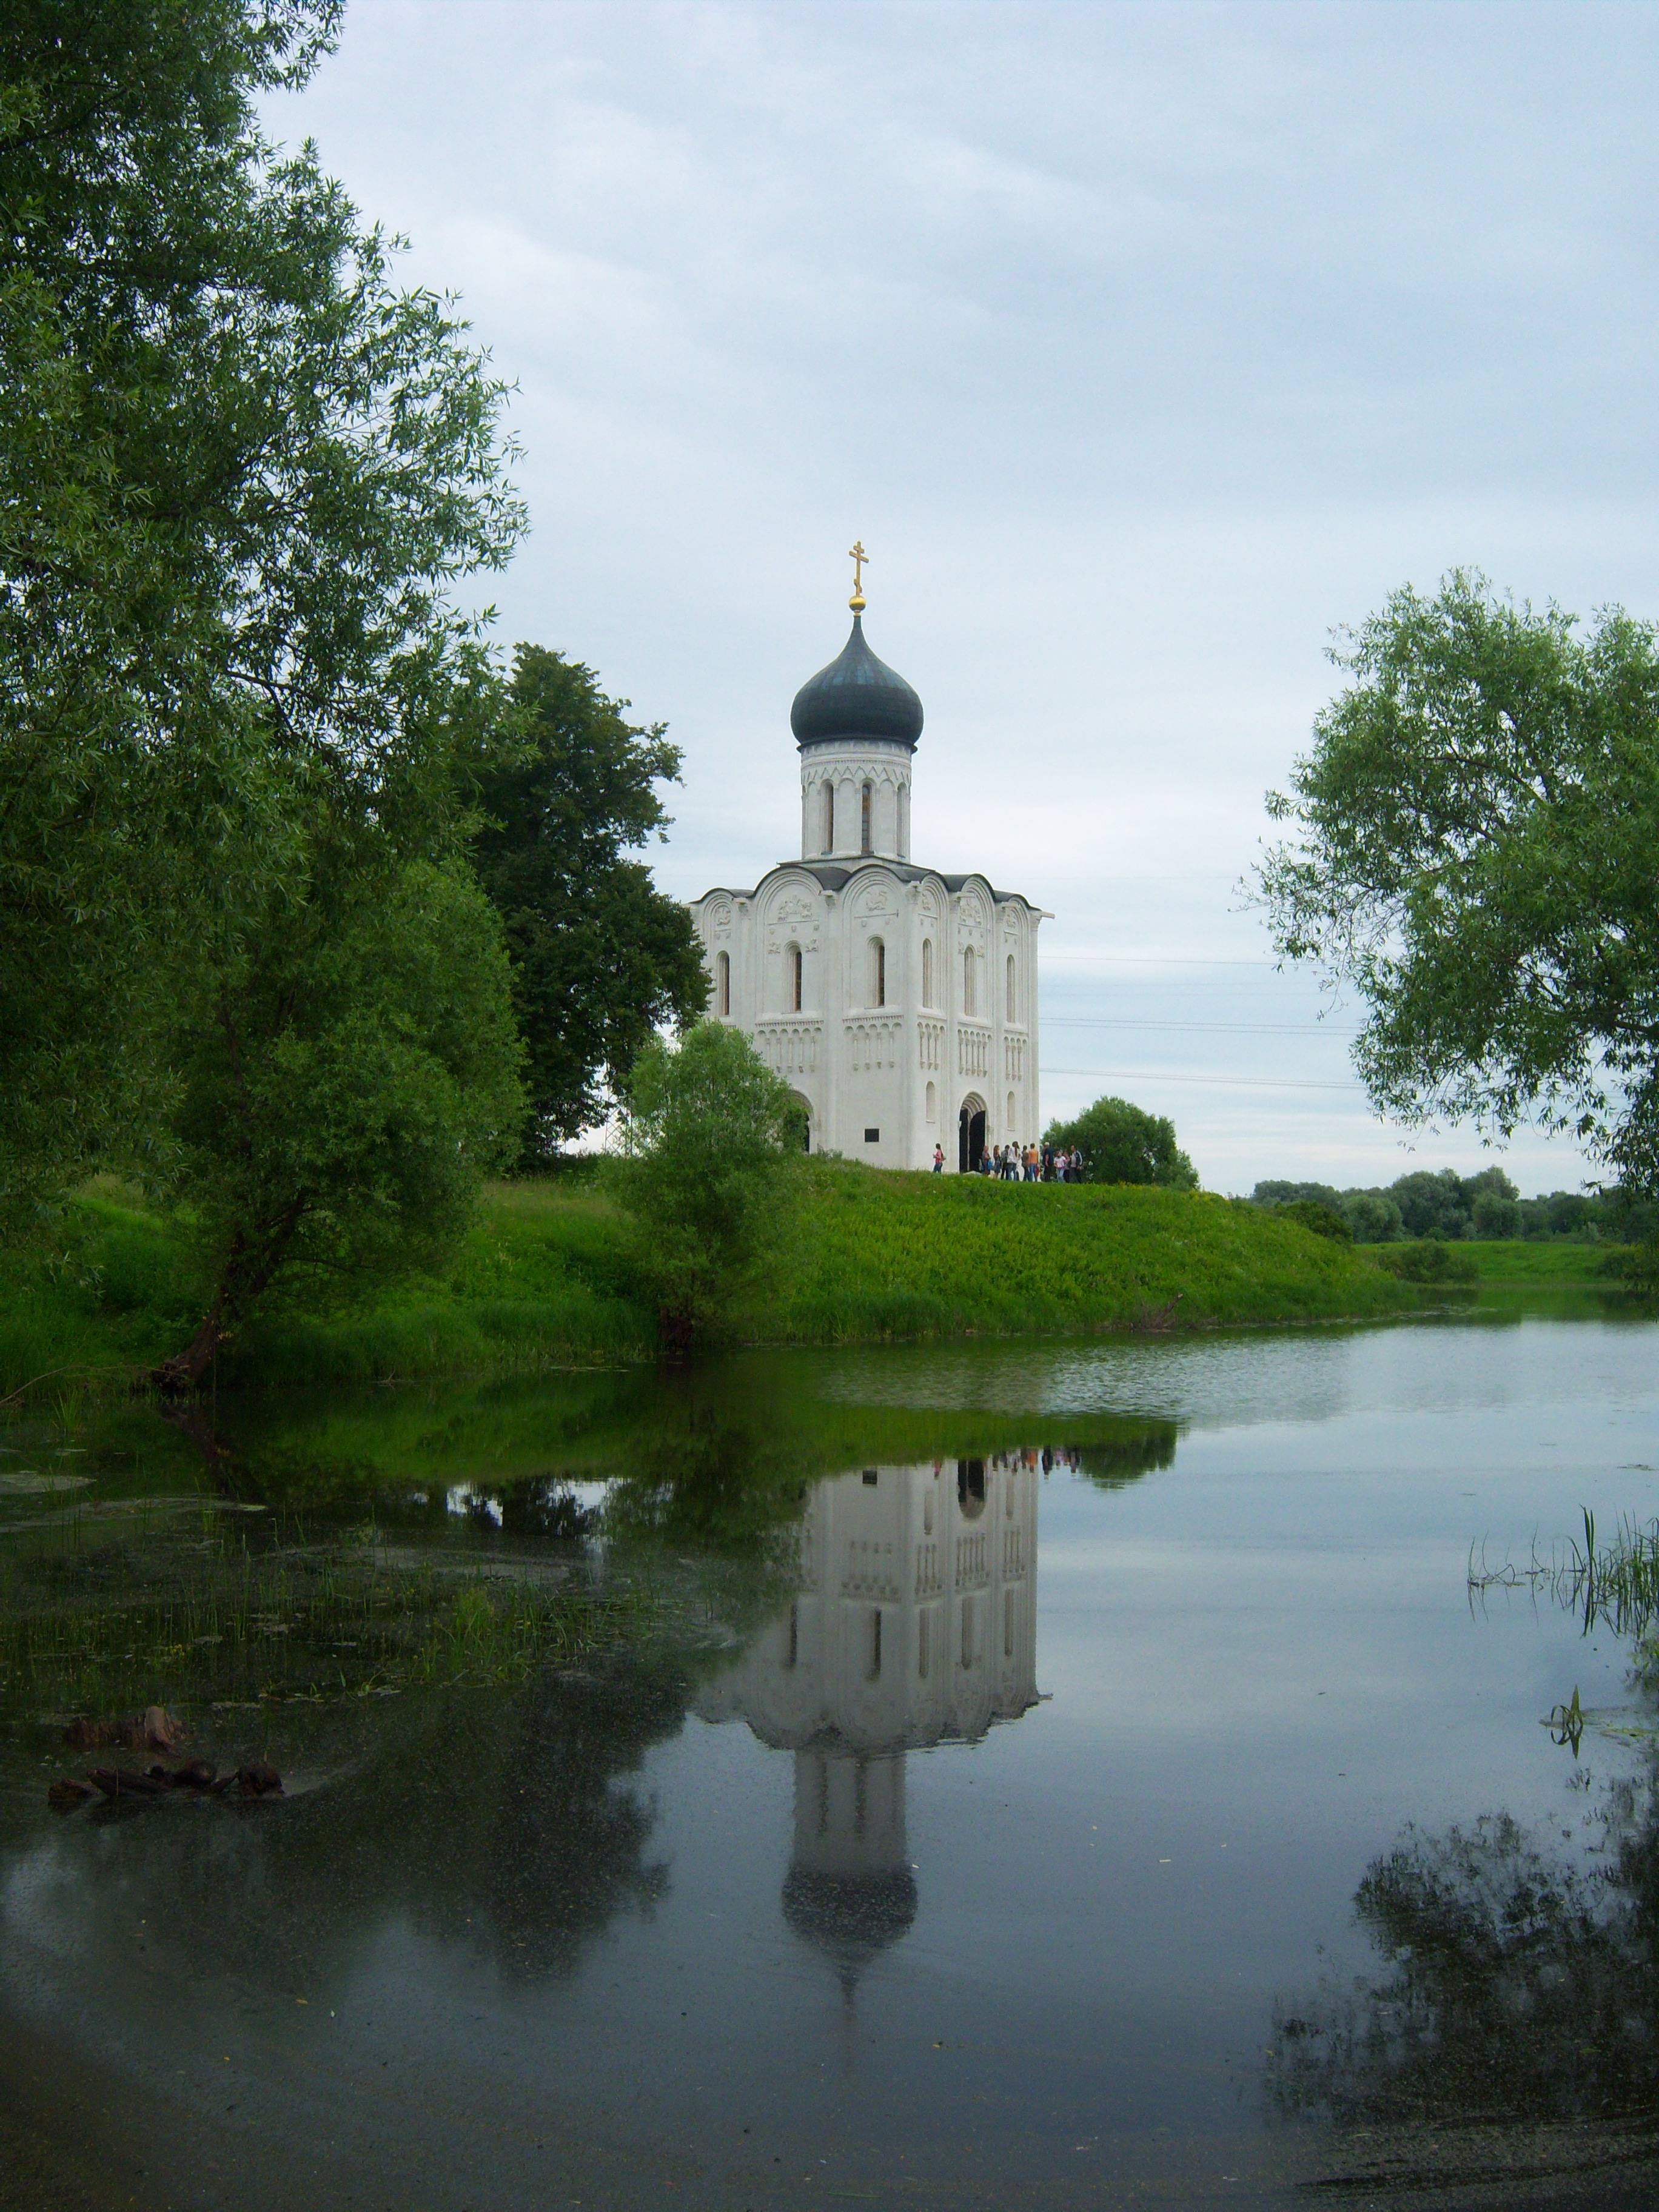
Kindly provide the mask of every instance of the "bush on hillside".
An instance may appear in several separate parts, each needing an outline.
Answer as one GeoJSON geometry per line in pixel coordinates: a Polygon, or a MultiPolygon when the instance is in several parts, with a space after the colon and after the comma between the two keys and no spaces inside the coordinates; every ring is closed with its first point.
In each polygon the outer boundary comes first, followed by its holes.
{"type": "Polygon", "coordinates": [[[1179,1149],[1173,1124],[1167,1118],[1154,1116],[1121,1098],[1104,1096],[1071,1121],[1051,1123],[1042,1141],[1056,1149],[1080,1149],[1085,1158],[1085,1182],[1151,1185],[1176,1189],[1196,1189],[1199,1179],[1189,1158],[1179,1149]]]}
{"type": "Polygon", "coordinates": [[[791,1093],[738,1030],[710,1019],[692,1026],[677,1048],[653,1038],[635,1062],[628,1093],[627,1155],[615,1164],[615,1184],[632,1224],[630,1255],[639,1279],[654,1297],[664,1349],[682,1354],[697,1337],[714,1334],[781,1244],[792,1215],[796,1168],[803,1157],[793,1137],[795,1114],[791,1093]]]}
{"type": "Polygon", "coordinates": [[[1317,1200],[1301,1199],[1277,1209],[1313,1233],[1341,1243],[1351,1243],[1355,1241],[1352,1231],[1344,1215],[1337,1207],[1317,1200]]]}
{"type": "Polygon", "coordinates": [[[1381,1248],[1375,1255],[1378,1266],[1403,1280],[1425,1284],[1475,1283],[1479,1279],[1479,1267],[1473,1255],[1459,1251],[1443,1237],[1425,1239],[1381,1248]]]}

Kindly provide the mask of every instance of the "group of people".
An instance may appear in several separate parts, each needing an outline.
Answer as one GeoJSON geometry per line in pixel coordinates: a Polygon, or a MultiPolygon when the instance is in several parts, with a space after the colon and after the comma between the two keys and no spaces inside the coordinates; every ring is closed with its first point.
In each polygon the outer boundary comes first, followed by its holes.
{"type": "MultiPolygon", "coordinates": [[[[973,1172],[1002,1180],[1032,1182],[1082,1182],[1085,1172],[1085,1158],[1079,1147],[1061,1148],[1032,1144],[1023,1147],[1015,1143],[984,1149],[973,1172]]],[[[942,1146],[936,1145],[932,1171],[942,1175],[946,1163],[942,1146]]]]}

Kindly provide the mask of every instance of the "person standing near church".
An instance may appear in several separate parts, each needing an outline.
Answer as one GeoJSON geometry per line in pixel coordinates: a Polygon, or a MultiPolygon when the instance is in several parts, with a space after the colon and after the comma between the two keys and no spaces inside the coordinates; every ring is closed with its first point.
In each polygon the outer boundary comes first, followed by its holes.
{"type": "Polygon", "coordinates": [[[941,1145],[936,1143],[932,1164],[932,1171],[937,1175],[943,1174],[945,1164],[945,1157],[941,1145]]]}

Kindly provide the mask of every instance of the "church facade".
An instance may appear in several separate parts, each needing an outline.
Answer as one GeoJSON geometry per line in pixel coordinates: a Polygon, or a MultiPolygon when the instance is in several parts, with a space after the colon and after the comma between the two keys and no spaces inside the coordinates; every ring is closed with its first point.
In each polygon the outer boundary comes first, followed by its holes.
{"type": "Polygon", "coordinates": [[[1044,913],[1024,896],[996,890],[982,873],[949,874],[914,864],[910,858],[912,772],[924,714],[915,690],[873,653],[862,635],[863,593],[854,587],[853,629],[841,654],[799,690],[790,714],[801,769],[801,857],[776,866],[752,890],[713,889],[692,906],[709,974],[713,1012],[743,1030],[807,1109],[810,1146],[891,1168],[928,1169],[939,1145],[949,1171],[971,1171],[988,1146],[1038,1139],[1037,934],[1044,913]]]}

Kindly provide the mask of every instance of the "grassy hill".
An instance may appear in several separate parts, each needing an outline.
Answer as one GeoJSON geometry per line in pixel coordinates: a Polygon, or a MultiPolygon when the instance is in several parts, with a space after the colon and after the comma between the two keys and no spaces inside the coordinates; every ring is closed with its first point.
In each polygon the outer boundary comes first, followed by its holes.
{"type": "MultiPolygon", "coordinates": [[[[908,1175],[817,1160],[807,1165],[801,1217],[777,1277],[739,1329],[745,1340],[801,1342],[1364,1317],[1411,1307],[1422,1297],[1347,1249],[1253,1206],[1207,1195],[1122,1187],[1036,1186],[908,1175]]],[[[443,1276],[407,1283],[368,1306],[319,1318],[272,1310],[221,1354],[217,1387],[367,1380],[440,1373],[505,1373],[654,1356],[654,1318],[629,1276],[615,1210],[592,1182],[572,1176],[489,1188],[475,1226],[443,1276]]],[[[33,1381],[47,1398],[146,1368],[184,1341],[202,1309],[204,1284],[186,1234],[113,1186],[95,1185],[61,1213],[47,1250],[0,1258],[0,1395],[33,1381]]]]}

